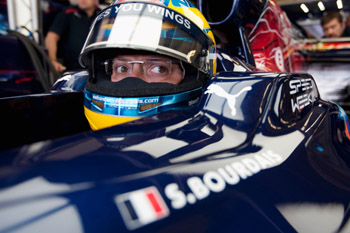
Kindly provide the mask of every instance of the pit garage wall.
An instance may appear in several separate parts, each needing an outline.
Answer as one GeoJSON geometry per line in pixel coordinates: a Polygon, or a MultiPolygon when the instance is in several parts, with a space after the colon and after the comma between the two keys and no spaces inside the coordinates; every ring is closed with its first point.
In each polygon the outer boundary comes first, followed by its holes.
{"type": "Polygon", "coordinates": [[[9,29],[13,30],[17,30],[21,33],[27,36],[31,36],[32,35],[37,43],[40,43],[40,37],[38,32],[40,28],[40,17],[39,8],[40,10],[39,4],[39,0],[34,0],[24,1],[28,4],[24,4],[22,0],[11,0],[7,2],[8,20],[9,25],[9,29]]]}

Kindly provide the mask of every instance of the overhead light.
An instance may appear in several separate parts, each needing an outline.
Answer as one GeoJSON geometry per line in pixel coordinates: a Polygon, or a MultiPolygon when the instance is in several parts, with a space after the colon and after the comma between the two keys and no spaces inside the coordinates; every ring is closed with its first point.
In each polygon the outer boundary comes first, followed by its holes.
{"type": "Polygon", "coordinates": [[[303,11],[304,13],[308,13],[309,11],[308,7],[303,3],[300,5],[300,7],[303,11]]]}
{"type": "Polygon", "coordinates": [[[318,4],[317,4],[320,10],[320,11],[324,11],[325,9],[325,7],[322,1],[319,1],[318,4]]]}
{"type": "Polygon", "coordinates": [[[342,9],[343,7],[343,5],[342,0],[337,0],[336,2],[338,9],[342,9]]]}

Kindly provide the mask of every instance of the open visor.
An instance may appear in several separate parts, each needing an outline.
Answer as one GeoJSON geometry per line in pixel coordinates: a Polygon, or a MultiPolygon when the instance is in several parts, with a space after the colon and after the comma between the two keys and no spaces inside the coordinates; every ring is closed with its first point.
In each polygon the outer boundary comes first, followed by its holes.
{"type": "Polygon", "coordinates": [[[159,53],[179,59],[188,63],[194,66],[203,72],[209,73],[212,67],[210,58],[215,49],[214,44],[210,38],[197,26],[181,14],[167,7],[151,3],[132,3],[128,2],[108,7],[97,16],[92,27],[82,50],[79,60],[82,66],[86,67],[89,52],[96,49],[115,48],[121,48],[143,50],[159,53]]]}

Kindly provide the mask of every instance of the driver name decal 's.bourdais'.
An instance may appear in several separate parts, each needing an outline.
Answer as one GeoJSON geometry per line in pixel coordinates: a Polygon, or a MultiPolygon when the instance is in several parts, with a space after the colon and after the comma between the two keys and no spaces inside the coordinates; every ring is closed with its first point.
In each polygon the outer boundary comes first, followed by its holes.
{"type": "Polygon", "coordinates": [[[256,154],[251,156],[242,158],[243,159],[238,158],[235,161],[220,167],[214,170],[210,170],[205,172],[202,177],[198,176],[193,176],[187,179],[186,182],[190,192],[186,194],[185,192],[179,189],[179,185],[176,183],[171,183],[166,186],[164,191],[166,196],[171,202],[172,209],[180,209],[184,207],[188,204],[193,204],[200,200],[207,198],[211,192],[218,193],[224,191],[227,185],[236,185],[242,180],[248,178],[264,169],[274,167],[280,164],[284,161],[283,157],[269,150],[265,152],[256,154]]]}
{"type": "MultiPolygon", "coordinates": [[[[277,166],[283,162],[286,158],[268,149],[267,151],[259,153],[235,157],[230,163],[220,166],[213,170],[208,170],[201,176],[191,176],[185,180],[190,191],[186,194],[184,191],[179,189],[179,184],[175,183],[171,183],[165,186],[164,193],[170,202],[173,209],[180,209],[184,207],[188,204],[193,204],[208,197],[212,192],[217,193],[224,191],[227,185],[236,185],[242,180],[246,179],[265,169],[271,168],[277,166]]],[[[149,187],[117,195],[114,200],[117,205],[126,226],[129,230],[133,230],[157,221],[165,218],[169,216],[170,212],[163,198],[155,186],[149,187]]]]}

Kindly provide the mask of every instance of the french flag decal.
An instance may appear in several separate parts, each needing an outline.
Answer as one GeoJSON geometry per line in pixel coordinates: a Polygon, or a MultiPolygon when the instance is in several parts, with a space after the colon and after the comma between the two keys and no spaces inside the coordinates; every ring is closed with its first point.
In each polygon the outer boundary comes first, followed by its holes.
{"type": "Polygon", "coordinates": [[[133,230],[166,217],[169,215],[169,210],[159,192],[156,187],[153,186],[119,195],[117,195],[114,199],[125,223],[127,228],[130,230],[133,230]]]}

